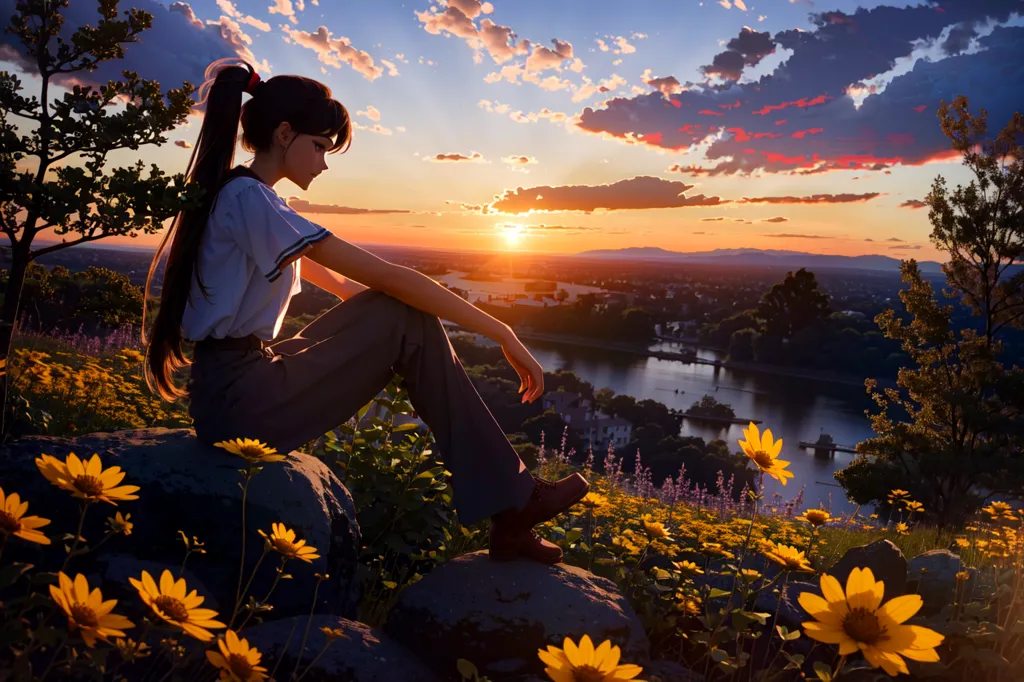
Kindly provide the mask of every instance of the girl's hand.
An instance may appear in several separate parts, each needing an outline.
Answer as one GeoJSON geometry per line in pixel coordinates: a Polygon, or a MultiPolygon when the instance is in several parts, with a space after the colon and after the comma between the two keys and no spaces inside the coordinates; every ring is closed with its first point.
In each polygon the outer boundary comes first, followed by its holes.
{"type": "Polygon", "coordinates": [[[517,392],[525,392],[521,402],[533,402],[544,393],[544,371],[542,367],[521,342],[513,333],[501,346],[506,358],[519,375],[521,379],[521,385],[517,392]]]}

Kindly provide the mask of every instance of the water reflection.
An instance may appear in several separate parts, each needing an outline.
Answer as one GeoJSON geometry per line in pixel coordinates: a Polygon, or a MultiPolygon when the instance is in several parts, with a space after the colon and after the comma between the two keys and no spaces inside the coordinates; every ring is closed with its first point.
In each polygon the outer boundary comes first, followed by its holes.
{"type": "MultiPolygon", "coordinates": [[[[731,405],[740,419],[755,418],[763,421],[761,428],[770,427],[775,435],[784,438],[782,457],[791,461],[790,469],[796,476],[785,488],[772,479],[765,486],[768,499],[777,491],[787,499],[794,497],[803,485],[805,505],[809,507],[825,504],[835,513],[852,512],[855,507],[836,484],[832,474],[847,465],[855,456],[850,453],[836,453],[834,458],[816,458],[811,451],[799,448],[798,441],[815,441],[822,432],[831,434],[836,443],[852,445],[873,435],[865,410],[875,407],[862,387],[732,370],[706,365],[690,364],[537,341],[523,341],[547,371],[570,370],[599,389],[607,386],[617,393],[660,402],[671,408],[684,410],[707,393],[731,405]]],[[[723,427],[684,420],[680,434],[699,436],[707,440],[722,438],[738,451],[737,439],[742,438],[743,425],[723,427]]],[[[698,357],[717,358],[715,351],[701,350],[698,357]]],[[[679,347],[671,342],[653,346],[667,350],[679,347]]],[[[870,513],[870,509],[862,508],[862,514],[870,513]]]]}

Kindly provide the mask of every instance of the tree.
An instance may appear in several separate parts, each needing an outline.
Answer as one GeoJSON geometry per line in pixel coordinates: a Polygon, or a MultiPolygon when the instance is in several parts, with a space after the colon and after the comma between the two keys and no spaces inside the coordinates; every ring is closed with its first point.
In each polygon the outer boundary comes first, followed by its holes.
{"type": "MultiPolygon", "coordinates": [[[[124,58],[124,44],[131,44],[152,24],[152,14],[134,9],[124,12],[125,19],[117,19],[117,0],[98,0],[99,23],[78,28],[67,43],[58,34],[63,21],[60,11],[68,6],[68,0],[20,0],[6,32],[16,35],[38,71],[39,96],[23,97],[21,80],[6,71],[0,72],[0,227],[11,243],[11,265],[5,299],[0,315],[0,368],[7,364],[28,264],[46,253],[116,235],[154,234],[181,209],[198,206],[200,191],[197,185],[187,184],[183,175],[166,176],[154,163],[145,179],[142,160],[129,167],[105,171],[106,157],[113,151],[167,142],[163,134],[185,121],[194,101],[189,97],[195,88],[189,83],[167,92],[166,103],[158,82],[141,79],[134,71],[122,71],[123,81],[111,81],[97,89],[76,85],[61,98],[49,102],[51,85],[71,74],[93,71],[100,62],[124,58]],[[58,235],[76,234],[78,239],[32,250],[34,237],[49,227],[58,235]],[[27,156],[38,159],[34,169],[27,171],[17,169],[27,156]],[[123,111],[113,112],[113,107],[123,104],[123,111]]],[[[0,425],[6,422],[7,375],[0,370],[0,425]]]]}
{"type": "Polygon", "coordinates": [[[904,326],[889,309],[875,318],[888,338],[899,340],[915,368],[902,368],[897,383],[904,393],[892,388],[874,398],[884,410],[871,418],[878,436],[859,445],[857,451],[878,457],[874,463],[862,456],[837,476],[855,500],[862,503],[884,499],[890,484],[914,492],[944,525],[974,511],[989,494],[1002,493],[1019,497],[1024,489],[1024,456],[1020,455],[1024,432],[1021,409],[1024,398],[1024,373],[1016,365],[1008,371],[999,360],[1003,350],[1000,334],[1007,326],[1024,327],[1024,302],[1021,297],[1024,275],[1009,270],[1024,254],[1024,153],[1018,141],[1024,133],[1024,117],[1018,111],[994,140],[988,142],[986,113],[971,114],[967,97],[959,96],[950,105],[943,101],[938,110],[942,129],[975,178],[950,193],[942,176],[937,177],[926,199],[933,228],[931,240],[951,258],[942,266],[952,290],[944,293],[948,299],[960,298],[981,321],[981,334],[966,329],[957,340],[950,329],[951,306],[939,307],[912,260],[900,266],[909,288],[900,295],[913,319],[904,326]],[[893,421],[886,413],[890,406],[902,407],[911,421],[893,421]]]}
{"type": "MultiPolygon", "coordinates": [[[[86,270],[74,273],[59,265],[50,270],[36,263],[29,263],[23,288],[21,305],[31,319],[30,324],[39,332],[45,334],[56,328],[66,329],[81,324],[92,330],[99,326],[108,328],[126,324],[137,325],[141,323],[143,297],[141,288],[133,285],[127,276],[103,267],[89,266],[86,270]]],[[[0,269],[0,290],[7,291],[8,271],[0,269]]]]}
{"type": "Polygon", "coordinates": [[[1024,115],[1017,111],[994,141],[983,140],[987,130],[987,114],[983,108],[976,117],[970,113],[968,98],[959,95],[950,105],[943,101],[938,111],[943,131],[952,142],[952,148],[963,155],[963,163],[976,177],[965,187],[958,186],[951,194],[942,175],[937,177],[925,201],[930,206],[929,219],[933,226],[931,238],[935,245],[949,253],[950,261],[942,265],[949,284],[962,294],[964,302],[983,320],[986,340],[990,345],[999,331],[1006,325],[1021,327],[1024,316],[1024,270],[1018,269],[1012,276],[1006,271],[1024,258],[1024,151],[1018,141],[1024,133],[1024,115]]]}
{"type": "Polygon", "coordinates": [[[930,284],[923,279],[915,260],[901,262],[902,279],[908,286],[899,293],[912,320],[904,322],[889,308],[875,318],[886,337],[899,340],[915,367],[899,369],[898,388],[875,392],[876,381],[869,379],[865,385],[882,411],[870,416],[876,436],[857,445],[858,459],[836,475],[853,500],[862,504],[880,500],[894,484],[909,490],[942,527],[975,511],[989,493],[1019,494],[1024,487],[1024,463],[1018,447],[1022,424],[1020,411],[1004,399],[1019,392],[1024,382],[1024,372],[1015,367],[1008,371],[995,359],[1000,346],[971,329],[962,330],[957,340],[950,323],[951,305],[938,306],[930,284]],[[909,416],[907,422],[896,419],[893,413],[909,416]]]}
{"type": "Polygon", "coordinates": [[[730,361],[747,362],[754,360],[754,342],[758,334],[757,330],[750,328],[745,328],[732,333],[728,349],[728,358],[730,361]]]}
{"type": "Polygon", "coordinates": [[[764,321],[764,333],[788,339],[798,331],[818,321],[825,319],[830,313],[828,295],[818,290],[817,282],[813,273],[801,267],[796,273],[788,272],[783,282],[775,285],[761,297],[758,306],[758,314],[764,321]]]}

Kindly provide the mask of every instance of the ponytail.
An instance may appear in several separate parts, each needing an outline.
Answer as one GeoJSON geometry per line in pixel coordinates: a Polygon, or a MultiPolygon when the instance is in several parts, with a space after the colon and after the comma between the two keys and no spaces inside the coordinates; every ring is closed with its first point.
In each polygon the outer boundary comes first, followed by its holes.
{"type": "MultiPolygon", "coordinates": [[[[176,387],[173,381],[174,372],[193,363],[183,355],[181,322],[191,291],[191,285],[203,231],[212,201],[225,176],[232,166],[242,106],[242,94],[248,90],[255,72],[248,64],[238,65],[235,58],[226,58],[211,63],[204,74],[205,81],[199,89],[197,107],[205,105],[203,122],[186,171],[186,181],[197,184],[202,190],[202,203],[198,208],[181,211],[159,245],[149,270],[144,290],[142,342],[146,349],[144,375],[147,385],[165,400],[173,402],[187,395],[187,391],[176,387]],[[159,308],[156,313],[151,338],[146,340],[146,313],[150,283],[168,240],[172,240],[164,272],[159,308]]],[[[203,296],[207,298],[207,291],[197,274],[198,284],[203,296]]]]}

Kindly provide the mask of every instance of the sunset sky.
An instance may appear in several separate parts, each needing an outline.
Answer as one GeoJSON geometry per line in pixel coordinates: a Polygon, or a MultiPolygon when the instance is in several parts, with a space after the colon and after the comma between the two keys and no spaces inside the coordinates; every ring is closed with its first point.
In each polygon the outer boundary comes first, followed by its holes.
{"type": "MultiPolygon", "coordinates": [[[[119,8],[138,7],[154,14],[153,26],[125,57],[79,79],[103,83],[128,67],[170,89],[187,80],[198,86],[210,60],[238,55],[256,64],[263,77],[300,73],[326,82],[357,123],[350,151],[327,157],[331,167],[306,192],[285,180],[275,188],[294,208],[347,241],[560,253],[645,246],[685,251],[748,247],[853,255],[872,253],[940,260],[929,240],[928,212],[919,205],[938,173],[954,184],[969,179],[939,128],[936,107],[962,93],[989,112],[990,131],[997,132],[1024,102],[1024,0],[938,0],[923,2],[824,0],[492,0],[448,0],[447,5],[415,0],[199,0],[161,4],[147,0],[121,1],[119,8]]],[[[142,159],[173,173],[184,172],[201,120],[195,115],[162,146],[112,154],[112,168],[142,159]]],[[[17,71],[30,95],[39,91],[9,35],[0,36],[0,68],[17,71]]],[[[66,28],[98,21],[95,0],[71,0],[66,28]]],[[[137,239],[111,238],[106,243],[157,244],[157,235],[137,239]]],[[[0,17],[13,15],[15,0],[0,0],[0,17]]],[[[247,164],[251,156],[240,149],[235,162],[247,164]]]]}

